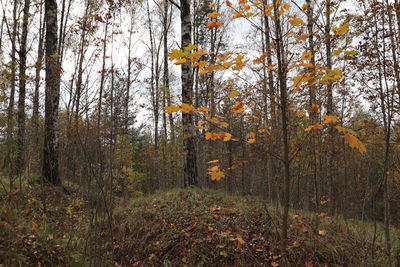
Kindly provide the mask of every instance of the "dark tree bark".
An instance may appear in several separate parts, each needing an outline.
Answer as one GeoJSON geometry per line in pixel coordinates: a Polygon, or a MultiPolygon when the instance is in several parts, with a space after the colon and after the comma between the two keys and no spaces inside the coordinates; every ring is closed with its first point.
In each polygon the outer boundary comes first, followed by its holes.
{"type": "MultiPolygon", "coordinates": [[[[329,190],[329,198],[330,198],[328,211],[330,215],[333,215],[335,207],[334,190],[333,164],[334,148],[334,130],[332,126],[329,126],[328,132],[327,145],[327,168],[326,173],[329,190]]],[[[326,66],[328,71],[332,71],[332,40],[330,32],[331,30],[331,22],[332,4],[331,0],[327,0],[326,5],[325,18],[326,22],[325,27],[325,42],[326,66]]],[[[328,115],[333,115],[334,110],[333,99],[333,87],[332,83],[327,83],[327,99],[326,110],[328,115]]]]}
{"type": "Polygon", "coordinates": [[[33,136],[34,144],[38,145],[39,141],[38,135],[39,125],[38,121],[39,119],[39,101],[40,79],[40,74],[42,67],[42,63],[44,51],[44,39],[45,29],[43,13],[43,2],[41,2],[40,7],[40,16],[39,35],[38,40],[37,57],[35,65],[35,78],[34,82],[35,86],[33,100],[32,122],[33,126],[33,136]]]}
{"type": "Polygon", "coordinates": [[[5,164],[7,168],[10,186],[10,190],[13,190],[14,175],[13,148],[13,144],[14,118],[15,92],[16,84],[16,39],[18,34],[17,29],[17,13],[18,5],[17,1],[14,1],[13,12],[13,30],[11,36],[11,71],[10,69],[11,74],[10,81],[10,93],[9,102],[7,110],[7,151],[6,162],[5,164]]]}
{"type": "Polygon", "coordinates": [[[277,54],[278,76],[280,95],[281,121],[281,129],[282,133],[283,145],[282,159],[284,167],[284,192],[283,207],[284,209],[282,221],[282,246],[284,250],[286,247],[288,227],[288,222],[290,199],[290,170],[289,147],[289,135],[288,130],[289,126],[288,109],[287,74],[287,68],[286,63],[284,57],[284,45],[280,16],[278,12],[277,7],[276,0],[273,1],[274,9],[274,15],[276,16],[275,23],[275,38],[277,54]]]}
{"type": "MultiPolygon", "coordinates": [[[[197,169],[196,156],[195,143],[193,129],[193,118],[191,113],[183,113],[182,116],[183,138],[185,158],[184,161],[184,187],[188,186],[197,185],[197,169]]],[[[181,47],[182,49],[191,43],[191,31],[190,0],[180,0],[181,20],[181,47]]],[[[182,80],[182,102],[189,105],[193,105],[193,85],[192,66],[190,62],[188,62],[182,65],[181,82],[182,80]]]]}
{"type": "Polygon", "coordinates": [[[79,60],[76,87],[75,109],[75,122],[76,128],[78,125],[79,115],[82,90],[83,76],[83,63],[85,58],[86,48],[85,49],[86,45],[87,19],[89,10],[89,5],[90,1],[87,1],[87,2],[84,15],[81,32],[81,40],[79,54],[79,60]]]}
{"type": "Polygon", "coordinates": [[[58,38],[57,35],[58,28],[57,21],[57,0],[45,0],[45,17],[46,31],[45,54],[46,63],[45,110],[44,148],[43,161],[43,176],[44,180],[54,185],[61,185],[58,168],[58,146],[57,125],[57,121],[59,101],[60,66],[58,58],[57,49],[58,38]]]}
{"type": "Polygon", "coordinates": [[[27,81],[26,72],[27,48],[28,21],[29,17],[30,0],[25,0],[24,4],[23,13],[22,31],[21,36],[19,56],[20,60],[19,65],[19,88],[18,111],[18,119],[17,150],[17,169],[18,175],[22,174],[25,164],[24,156],[25,144],[25,120],[26,116],[25,111],[26,87],[26,79],[27,81]]]}

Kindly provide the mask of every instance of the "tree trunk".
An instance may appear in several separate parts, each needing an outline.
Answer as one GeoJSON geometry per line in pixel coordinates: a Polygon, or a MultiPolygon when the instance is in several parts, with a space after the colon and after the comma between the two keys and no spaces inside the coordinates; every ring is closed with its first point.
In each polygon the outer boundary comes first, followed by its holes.
{"type": "Polygon", "coordinates": [[[46,63],[45,110],[44,148],[43,163],[43,178],[48,182],[54,185],[61,185],[58,169],[58,147],[57,122],[59,99],[60,66],[57,51],[57,44],[58,40],[57,33],[58,28],[57,21],[57,0],[46,0],[45,5],[46,43],[45,41],[46,63]]]}
{"type": "MultiPolygon", "coordinates": [[[[197,169],[194,133],[193,132],[193,118],[191,113],[182,113],[183,140],[185,160],[184,161],[184,187],[197,185],[197,169]]],[[[181,48],[187,47],[191,42],[191,29],[190,4],[190,0],[180,0],[181,18],[181,48]]],[[[182,65],[181,81],[182,83],[182,102],[189,105],[193,105],[193,87],[192,66],[190,62],[188,62],[182,65]]]]}
{"type": "Polygon", "coordinates": [[[280,16],[278,13],[278,8],[275,0],[274,1],[274,15],[276,16],[275,25],[275,33],[277,54],[278,72],[279,85],[280,95],[280,99],[282,131],[283,147],[283,154],[282,158],[284,166],[284,196],[283,203],[284,209],[282,221],[282,249],[286,249],[286,243],[288,228],[288,222],[290,199],[290,171],[289,148],[288,118],[288,106],[287,83],[287,68],[284,57],[283,37],[281,27],[280,16]]]}
{"type": "Polygon", "coordinates": [[[33,140],[34,144],[38,145],[39,141],[38,134],[39,126],[39,101],[40,79],[40,74],[42,67],[42,63],[44,51],[44,46],[43,48],[45,30],[44,19],[45,19],[42,15],[43,2],[41,2],[40,11],[39,38],[38,42],[37,55],[37,59],[35,65],[35,78],[34,82],[35,86],[33,100],[32,122],[33,126],[33,140]]]}
{"type": "Polygon", "coordinates": [[[20,57],[19,68],[20,71],[19,76],[19,88],[18,111],[18,124],[17,147],[17,169],[18,175],[21,175],[25,166],[24,152],[25,148],[25,120],[26,116],[25,111],[26,87],[26,79],[27,81],[26,72],[27,48],[28,21],[29,17],[30,0],[25,0],[23,11],[23,17],[21,39],[20,44],[19,59],[20,57]]]}
{"type": "MultiPolygon", "coordinates": [[[[329,199],[330,197],[329,206],[329,214],[333,216],[335,206],[334,193],[333,165],[334,143],[334,131],[333,127],[329,126],[328,132],[327,149],[327,167],[326,171],[329,190],[329,199]]],[[[332,58],[331,37],[330,33],[331,29],[331,7],[332,3],[331,0],[327,0],[326,5],[325,20],[326,18],[325,33],[325,42],[327,69],[330,72],[332,68],[332,58]]],[[[333,88],[332,83],[327,83],[327,100],[326,109],[328,115],[332,115],[334,111],[333,102],[333,88]]]]}
{"type": "Polygon", "coordinates": [[[17,12],[18,6],[17,1],[14,1],[13,12],[13,30],[11,38],[11,70],[10,87],[10,91],[9,104],[7,110],[7,151],[6,164],[9,178],[10,190],[11,192],[13,189],[14,176],[13,145],[14,117],[15,90],[16,84],[16,50],[17,28],[17,12]]]}

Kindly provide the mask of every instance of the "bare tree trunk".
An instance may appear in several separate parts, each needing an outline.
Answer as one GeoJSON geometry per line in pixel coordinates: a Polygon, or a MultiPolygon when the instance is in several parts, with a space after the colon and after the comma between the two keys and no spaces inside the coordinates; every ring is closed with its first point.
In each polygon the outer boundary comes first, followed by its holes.
{"type": "MultiPolygon", "coordinates": [[[[183,140],[185,157],[184,162],[184,187],[188,186],[197,185],[197,164],[194,135],[193,130],[193,118],[191,113],[182,113],[183,140]]],[[[187,47],[191,42],[191,31],[190,0],[180,0],[181,18],[181,48],[187,47]]],[[[193,80],[191,63],[188,62],[182,65],[181,81],[182,83],[182,100],[184,104],[193,105],[193,80]]]]}
{"type": "Polygon", "coordinates": [[[38,123],[39,117],[39,101],[40,79],[40,74],[42,67],[42,63],[44,51],[44,47],[43,45],[44,41],[45,27],[44,22],[44,18],[42,14],[43,4],[43,0],[40,5],[40,18],[38,47],[37,50],[37,59],[35,65],[35,81],[34,79],[35,86],[33,100],[32,122],[33,126],[33,135],[34,141],[33,139],[34,144],[38,145],[39,141],[39,121],[38,123]]]}
{"type": "Polygon", "coordinates": [[[83,64],[85,56],[86,48],[85,50],[86,44],[87,18],[89,10],[89,5],[90,1],[88,0],[86,6],[82,25],[81,34],[81,41],[79,53],[79,62],[78,69],[76,86],[75,111],[75,124],[77,128],[77,126],[79,118],[80,104],[82,89],[83,68],[83,64]]]}
{"type": "Polygon", "coordinates": [[[14,1],[13,12],[13,30],[11,38],[11,70],[10,87],[10,91],[9,104],[7,110],[7,150],[6,163],[9,179],[10,187],[10,191],[13,191],[14,173],[13,147],[12,141],[13,143],[14,119],[14,107],[15,99],[16,77],[16,49],[17,27],[18,22],[17,19],[17,13],[18,5],[17,1],[14,1]]]}
{"type": "MultiPolygon", "coordinates": [[[[328,137],[327,144],[328,148],[327,155],[327,168],[326,170],[329,189],[329,199],[330,197],[329,206],[329,214],[333,216],[335,206],[334,193],[333,165],[334,134],[333,127],[329,126],[328,133],[328,137]]],[[[326,5],[325,20],[326,18],[325,33],[325,43],[327,67],[328,71],[331,71],[332,67],[332,58],[331,37],[330,33],[331,29],[331,7],[332,3],[331,0],[327,0],[326,5]]],[[[333,102],[333,88],[332,83],[328,83],[327,86],[327,105],[326,103],[327,114],[332,115],[334,111],[333,102]]]]}
{"type": "Polygon", "coordinates": [[[283,146],[283,158],[282,156],[284,167],[284,196],[283,203],[284,209],[282,221],[282,249],[286,249],[286,243],[288,228],[288,222],[290,199],[290,170],[289,147],[288,119],[288,106],[287,83],[287,68],[284,56],[283,38],[281,26],[280,16],[278,13],[278,8],[275,0],[273,1],[274,9],[274,15],[276,16],[275,25],[275,32],[277,55],[278,70],[278,74],[280,94],[280,99],[281,115],[283,146]]]}
{"type": "Polygon", "coordinates": [[[25,150],[25,120],[26,116],[25,111],[26,87],[26,79],[27,81],[26,72],[27,48],[27,39],[29,18],[30,0],[25,0],[24,4],[23,13],[22,31],[21,36],[19,56],[20,60],[19,65],[20,74],[19,72],[19,88],[18,111],[18,123],[17,146],[17,169],[18,175],[21,175],[25,166],[24,152],[25,150]]]}
{"type": "Polygon", "coordinates": [[[131,82],[132,62],[132,55],[131,57],[132,49],[132,38],[134,27],[134,12],[132,8],[131,13],[131,17],[129,33],[128,49],[128,53],[127,80],[126,90],[124,108],[124,127],[126,132],[128,132],[129,128],[129,112],[130,96],[130,92],[132,81],[131,82]]]}
{"type": "Polygon", "coordinates": [[[58,147],[57,122],[59,99],[60,66],[58,58],[57,49],[58,38],[57,35],[57,0],[45,0],[45,13],[46,35],[45,49],[46,57],[46,81],[45,114],[44,144],[43,167],[43,176],[46,181],[54,185],[61,185],[58,168],[58,147]]]}
{"type": "MultiPolygon", "coordinates": [[[[308,38],[309,52],[311,53],[310,64],[313,66],[306,71],[313,73],[310,75],[314,75],[315,65],[315,55],[314,32],[314,24],[313,5],[311,0],[306,0],[307,8],[307,27],[309,36],[308,38]]],[[[311,154],[312,176],[314,184],[316,212],[318,212],[319,208],[319,198],[318,181],[317,172],[318,168],[316,149],[317,149],[316,142],[316,134],[313,130],[310,135],[311,141],[311,154]]],[[[311,108],[316,103],[316,87],[314,84],[314,79],[311,79],[308,84],[309,88],[309,104],[311,108]]],[[[305,199],[304,208],[308,210],[310,205],[310,189],[311,181],[306,174],[306,195],[305,199]]],[[[317,112],[314,110],[310,110],[310,124],[313,125],[317,122],[317,112]]],[[[318,216],[316,216],[317,224],[318,226],[318,216]]]]}
{"type": "Polygon", "coordinates": [[[102,63],[102,67],[100,81],[99,97],[98,101],[97,114],[97,124],[98,132],[100,129],[101,114],[102,108],[102,101],[104,88],[105,76],[106,68],[105,70],[106,64],[107,44],[108,27],[109,21],[109,17],[107,16],[105,24],[104,38],[103,43],[103,50],[102,63]]]}

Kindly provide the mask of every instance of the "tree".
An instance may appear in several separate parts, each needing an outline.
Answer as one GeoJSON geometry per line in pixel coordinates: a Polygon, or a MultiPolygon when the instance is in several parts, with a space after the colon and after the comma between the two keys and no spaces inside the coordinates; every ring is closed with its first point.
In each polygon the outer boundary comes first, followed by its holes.
{"type": "MultiPolygon", "coordinates": [[[[191,186],[197,184],[197,161],[193,128],[194,127],[192,113],[182,113],[183,141],[184,153],[185,157],[184,162],[184,186],[191,186]]],[[[188,47],[191,43],[191,28],[192,30],[190,11],[191,9],[190,0],[180,0],[181,24],[181,48],[188,47]]],[[[182,65],[181,70],[182,102],[189,105],[193,105],[193,87],[192,64],[187,62],[182,65]]]]}
{"type": "Polygon", "coordinates": [[[24,152],[25,150],[25,116],[26,118],[25,109],[26,87],[27,78],[26,71],[27,49],[27,41],[29,17],[30,0],[25,0],[24,4],[23,13],[23,17],[21,39],[19,55],[20,60],[19,65],[19,88],[18,111],[18,126],[17,147],[18,145],[17,154],[17,168],[20,176],[23,171],[25,166],[24,152]]]}
{"type": "Polygon", "coordinates": [[[59,164],[58,159],[59,158],[58,151],[57,121],[60,92],[59,93],[60,74],[61,70],[59,60],[60,55],[57,54],[58,48],[58,41],[57,32],[58,28],[57,21],[57,0],[45,0],[45,18],[46,30],[45,53],[46,66],[45,93],[45,120],[44,137],[43,160],[43,171],[42,169],[43,178],[48,182],[54,185],[61,185],[58,167],[59,164]]]}

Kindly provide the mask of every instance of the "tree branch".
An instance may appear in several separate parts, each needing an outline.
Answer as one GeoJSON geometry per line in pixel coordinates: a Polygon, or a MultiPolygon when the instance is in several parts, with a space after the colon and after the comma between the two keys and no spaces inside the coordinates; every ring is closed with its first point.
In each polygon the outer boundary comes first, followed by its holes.
{"type": "Polygon", "coordinates": [[[169,2],[175,6],[179,9],[180,9],[180,6],[172,0],[169,0],[169,2]]]}

